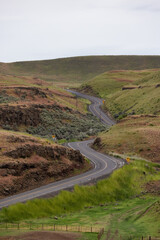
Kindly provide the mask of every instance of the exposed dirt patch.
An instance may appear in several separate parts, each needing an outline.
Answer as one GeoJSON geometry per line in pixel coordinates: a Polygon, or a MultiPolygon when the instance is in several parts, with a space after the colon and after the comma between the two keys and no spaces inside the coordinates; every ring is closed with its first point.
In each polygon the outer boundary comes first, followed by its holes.
{"type": "Polygon", "coordinates": [[[158,181],[152,181],[146,184],[146,186],[145,186],[148,193],[150,193],[155,194],[160,196],[160,180],[158,181]]]}
{"type": "Polygon", "coordinates": [[[79,233],[68,233],[52,232],[34,232],[30,233],[26,233],[18,236],[10,237],[0,237],[0,240],[75,240],[80,238],[81,234],[79,233]]]}
{"type": "Polygon", "coordinates": [[[89,94],[93,96],[97,96],[97,94],[93,89],[91,86],[86,84],[87,85],[82,86],[81,89],[77,90],[84,93],[89,94]]]}
{"type": "Polygon", "coordinates": [[[135,80],[131,80],[122,78],[112,78],[115,80],[121,82],[133,82],[135,80]]]}

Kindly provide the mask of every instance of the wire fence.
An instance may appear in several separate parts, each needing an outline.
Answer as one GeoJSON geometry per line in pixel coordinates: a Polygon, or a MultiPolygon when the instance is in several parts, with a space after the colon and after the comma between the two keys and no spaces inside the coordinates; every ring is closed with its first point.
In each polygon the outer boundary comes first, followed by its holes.
{"type": "MultiPolygon", "coordinates": [[[[76,232],[93,233],[97,233],[97,239],[100,240],[102,237],[104,233],[104,228],[100,228],[93,226],[86,226],[68,225],[61,225],[45,223],[0,223],[0,233],[2,229],[3,230],[14,230],[35,231],[61,231],[76,232]]],[[[160,240],[160,237],[151,237],[153,236],[143,237],[143,236],[139,239],[142,240],[160,240]]],[[[122,240],[123,239],[120,235],[120,239],[122,240]]]]}
{"type": "Polygon", "coordinates": [[[0,223],[0,230],[26,230],[43,231],[64,231],[77,232],[81,232],[96,233],[101,237],[97,239],[100,239],[104,232],[104,229],[95,227],[93,226],[84,226],[66,225],[49,224],[39,223],[0,223]]]}
{"type": "Polygon", "coordinates": [[[156,237],[148,236],[147,238],[142,236],[143,237],[139,240],[160,240],[160,237],[156,237]]]}

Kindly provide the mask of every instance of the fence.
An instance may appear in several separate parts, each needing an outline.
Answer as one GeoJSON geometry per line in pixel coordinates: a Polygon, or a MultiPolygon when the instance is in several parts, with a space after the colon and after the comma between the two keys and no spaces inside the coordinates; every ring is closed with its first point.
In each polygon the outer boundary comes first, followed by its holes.
{"type": "Polygon", "coordinates": [[[142,236],[141,240],[160,240],[160,237],[153,237],[149,236],[148,238],[142,236]]]}
{"type": "Polygon", "coordinates": [[[25,230],[44,231],[62,231],[79,232],[84,232],[97,233],[98,235],[98,240],[100,240],[104,232],[104,229],[102,229],[92,226],[83,226],[65,225],[48,224],[34,223],[0,223],[0,230],[25,230]]]}
{"type": "Polygon", "coordinates": [[[98,237],[98,240],[100,240],[102,236],[104,233],[104,228],[103,228],[99,231],[98,235],[97,239],[98,237]]]}

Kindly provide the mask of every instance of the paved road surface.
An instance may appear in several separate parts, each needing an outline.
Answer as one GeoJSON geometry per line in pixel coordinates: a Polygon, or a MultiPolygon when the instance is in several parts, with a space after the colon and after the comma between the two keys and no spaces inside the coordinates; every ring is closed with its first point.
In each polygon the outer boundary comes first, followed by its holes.
{"type": "MultiPolygon", "coordinates": [[[[72,177],[56,182],[47,185],[22,193],[11,196],[0,200],[0,209],[7,206],[14,204],[18,202],[24,202],[31,199],[41,197],[50,194],[56,193],[60,191],[60,190],[72,188],[77,184],[85,184],[89,182],[108,175],[115,169],[124,165],[124,161],[116,158],[99,153],[89,147],[89,144],[91,144],[93,140],[89,140],[87,141],[70,143],[68,144],[71,148],[80,150],[82,154],[92,161],[94,168],[89,171],[85,173],[72,177]]],[[[101,99],[89,96],[79,93],[77,93],[77,95],[89,99],[92,103],[89,108],[91,112],[95,115],[99,117],[100,115],[100,110],[99,108],[102,103],[101,99]]],[[[108,124],[110,126],[114,124],[114,120],[113,122],[107,115],[102,112],[101,113],[101,120],[102,120],[104,124],[108,124]]]]}
{"type": "Polygon", "coordinates": [[[98,117],[104,124],[111,126],[115,124],[116,122],[112,119],[107,116],[101,109],[100,107],[103,103],[103,99],[98,98],[96,97],[90,96],[85,94],[70,90],[67,90],[67,91],[72,93],[78,96],[79,97],[89,99],[87,100],[91,101],[91,105],[89,105],[89,109],[93,114],[94,115],[98,117]]]}

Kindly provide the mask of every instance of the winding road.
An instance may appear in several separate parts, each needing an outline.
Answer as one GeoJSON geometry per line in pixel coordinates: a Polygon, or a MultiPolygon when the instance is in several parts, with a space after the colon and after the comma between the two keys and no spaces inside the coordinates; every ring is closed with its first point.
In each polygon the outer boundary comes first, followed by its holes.
{"type": "MultiPolygon", "coordinates": [[[[124,160],[115,158],[101,153],[97,152],[89,147],[93,140],[89,140],[87,141],[67,143],[69,144],[67,145],[73,149],[80,150],[81,153],[89,159],[90,159],[93,165],[92,169],[82,174],[62,180],[53,183],[28,191],[5,198],[0,200],[0,209],[19,202],[24,202],[32,199],[46,196],[50,196],[57,193],[61,190],[68,189],[72,189],[76,184],[80,185],[81,184],[86,184],[90,182],[106,176],[112,173],[115,169],[124,166],[124,160]]],[[[80,93],[74,91],[68,90],[68,91],[73,93],[82,98],[85,98],[91,101],[91,105],[89,106],[89,110],[96,116],[101,119],[101,121],[109,126],[110,126],[116,123],[106,115],[100,108],[103,102],[101,99],[80,93]]]]}

